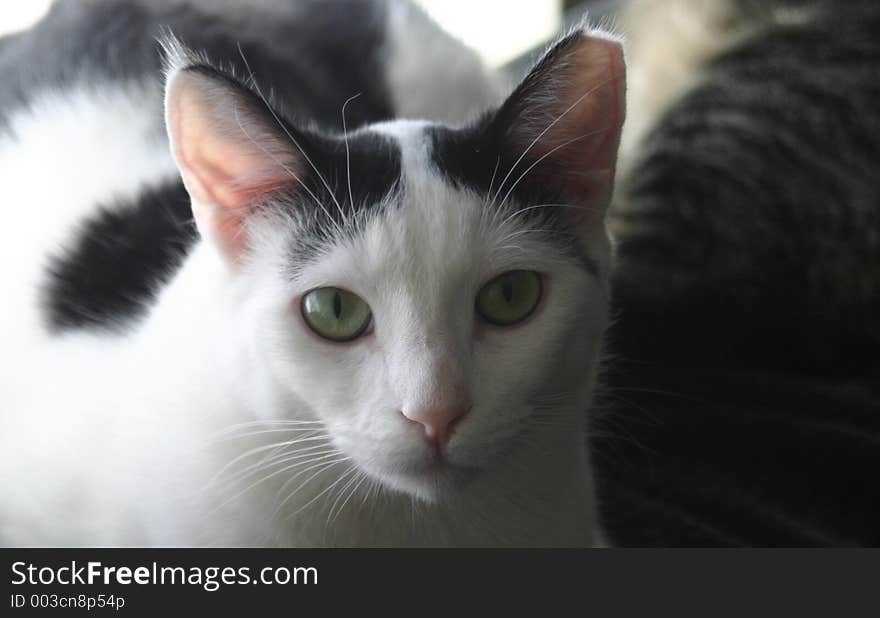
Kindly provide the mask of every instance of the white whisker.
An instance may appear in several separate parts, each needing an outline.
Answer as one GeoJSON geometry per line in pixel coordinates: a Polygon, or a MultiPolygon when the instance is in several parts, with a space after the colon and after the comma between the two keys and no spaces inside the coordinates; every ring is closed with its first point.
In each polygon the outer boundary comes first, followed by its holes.
{"type": "MultiPolygon", "coordinates": [[[[298,175],[293,172],[290,168],[251,136],[247,130],[242,124],[239,117],[237,106],[233,106],[233,114],[240,129],[248,139],[251,142],[296,180],[328,218],[332,221],[332,217],[324,205],[319,199],[308,187],[301,179],[298,175]]],[[[337,229],[340,229],[337,224],[337,229]]]]}
{"type": "Polygon", "coordinates": [[[323,421],[315,420],[314,421],[308,420],[282,419],[275,419],[273,420],[262,420],[248,421],[227,426],[220,432],[229,431],[244,427],[280,425],[303,425],[307,424],[316,425],[324,425],[323,421]]]}
{"type": "Polygon", "coordinates": [[[345,112],[346,108],[351,101],[359,97],[362,93],[358,93],[350,97],[343,103],[341,112],[342,120],[343,132],[346,154],[346,169],[348,188],[350,201],[349,204],[353,213],[354,211],[354,202],[351,181],[350,156],[346,121],[345,112]]]}
{"type": "Polygon", "coordinates": [[[499,194],[512,173],[527,154],[541,139],[546,133],[569,113],[586,98],[608,84],[618,78],[614,77],[603,81],[590,89],[575,101],[564,111],[558,116],[543,130],[536,136],[514,163],[500,184],[498,189],[492,201],[493,205],[495,203],[499,194]]]}
{"type": "MultiPolygon", "coordinates": [[[[257,486],[277,476],[302,465],[308,464],[314,462],[337,455],[338,451],[334,450],[330,451],[326,455],[305,461],[299,461],[271,473],[252,483],[229,498],[222,503],[219,508],[224,506],[257,486]]],[[[305,456],[312,456],[311,453],[305,456]]]]}
{"type": "Polygon", "coordinates": [[[209,484],[213,484],[228,469],[240,461],[255,454],[280,447],[284,447],[305,442],[310,442],[320,440],[327,440],[322,436],[314,436],[312,437],[302,438],[275,443],[254,448],[236,457],[220,469],[215,475],[209,484]]]}
{"type": "Polygon", "coordinates": [[[332,522],[333,523],[342,511],[345,505],[350,499],[352,494],[361,484],[366,477],[366,475],[362,470],[359,473],[354,475],[342,488],[338,493],[337,497],[334,501],[328,513],[327,522],[328,527],[332,522]],[[334,512],[339,501],[350,487],[352,489],[343,502],[338,511],[334,512]]]}
{"type": "Polygon", "coordinates": [[[544,160],[562,148],[566,147],[577,141],[612,130],[615,127],[605,127],[605,128],[590,132],[568,140],[558,145],[540,157],[529,166],[517,179],[506,193],[501,203],[504,204],[521,181],[525,178],[528,173],[544,160]]]}
{"type": "Polygon", "coordinates": [[[490,180],[490,185],[489,185],[485,200],[483,204],[484,208],[488,205],[490,197],[498,169],[499,169],[501,159],[500,154],[496,159],[496,163],[494,167],[493,173],[490,180]]]}
{"type": "Polygon", "coordinates": [[[295,515],[303,511],[331,490],[351,474],[357,472],[358,468],[355,466],[350,466],[350,468],[345,472],[334,482],[311,499],[292,514],[295,515]]]}
{"type": "Polygon", "coordinates": [[[304,449],[291,451],[287,450],[270,455],[260,461],[253,464],[224,480],[225,484],[233,484],[242,480],[247,477],[269,468],[289,462],[309,457],[313,457],[332,452],[337,452],[335,448],[327,448],[328,444],[322,444],[304,449]]]}
{"type": "Polygon", "coordinates": [[[507,216],[498,226],[498,227],[502,228],[513,219],[522,214],[529,211],[543,208],[554,207],[558,207],[579,208],[578,206],[569,204],[555,203],[547,203],[545,204],[539,204],[521,208],[507,216]]]}
{"type": "Polygon", "coordinates": [[[358,492],[365,482],[369,480],[368,476],[365,472],[361,474],[360,480],[352,489],[349,493],[348,497],[344,500],[338,511],[334,520],[339,517],[342,512],[347,504],[358,492]]]}
{"type": "Polygon", "coordinates": [[[282,428],[266,429],[240,433],[231,433],[228,435],[219,436],[213,441],[216,442],[230,441],[243,438],[273,433],[289,433],[298,432],[303,433],[310,432],[314,434],[323,432],[323,428],[307,427],[303,427],[299,428],[282,428]]]}
{"type": "MultiPolygon", "coordinates": [[[[238,43],[238,50],[248,72],[251,83],[256,93],[263,102],[266,108],[272,116],[278,125],[296,147],[327,190],[335,204],[343,221],[345,221],[344,212],[329,184],[305,151],[278,116],[261,91],[248,62],[244,54],[240,43],[238,43]]],[[[336,223],[337,231],[342,232],[341,226],[336,223]]],[[[329,218],[329,213],[324,209],[322,204],[322,209],[329,218]]]]}
{"type": "MultiPolygon", "coordinates": [[[[282,489],[287,486],[289,482],[304,473],[318,467],[319,469],[293,490],[276,508],[273,514],[273,517],[278,514],[289,501],[312,480],[329,469],[338,464],[346,461],[350,461],[350,457],[341,457],[331,462],[312,466],[304,470],[299,472],[286,482],[282,489]]],[[[289,516],[297,515],[298,510],[289,516]]]]}

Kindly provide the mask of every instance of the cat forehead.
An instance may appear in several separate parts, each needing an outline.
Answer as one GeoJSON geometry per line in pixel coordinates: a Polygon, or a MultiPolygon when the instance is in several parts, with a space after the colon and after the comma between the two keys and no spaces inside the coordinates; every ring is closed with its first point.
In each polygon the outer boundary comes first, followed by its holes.
{"type": "MultiPolygon", "coordinates": [[[[383,196],[376,201],[353,199],[358,206],[355,213],[338,227],[323,220],[320,243],[302,241],[314,235],[294,232],[293,243],[297,257],[297,277],[306,287],[346,282],[397,285],[407,281],[422,290],[475,283],[510,269],[557,270],[561,264],[583,268],[583,256],[568,238],[544,227],[541,220],[520,218],[517,213],[528,208],[514,201],[502,206],[493,203],[487,188],[493,174],[488,173],[483,188],[478,181],[464,183],[460,177],[451,176],[440,157],[449,153],[438,148],[438,136],[451,129],[423,121],[394,121],[371,126],[350,136],[350,156],[354,145],[363,154],[370,143],[384,142],[394,147],[398,172],[395,181],[375,193],[383,196]]],[[[359,173],[357,159],[351,157],[349,169],[353,180],[359,173]]],[[[331,211],[336,208],[332,201],[326,207],[331,211]]],[[[349,189],[343,184],[338,190],[344,193],[349,189]]],[[[341,203],[349,196],[338,195],[341,203]]],[[[475,178],[481,171],[473,169],[475,178]]]]}
{"type": "Polygon", "coordinates": [[[371,125],[341,139],[344,161],[337,153],[334,176],[338,202],[351,201],[355,211],[369,211],[377,206],[393,204],[399,211],[398,219],[414,222],[423,219],[439,225],[444,221],[453,226],[462,223],[462,213],[514,207],[518,195],[490,195],[492,183],[499,170],[500,158],[491,158],[492,146],[475,126],[457,129],[427,121],[411,120],[394,120],[371,125]],[[351,186],[339,182],[344,177],[351,186]],[[358,178],[366,174],[370,179],[358,178]],[[356,187],[361,181],[363,189],[356,187]]]}
{"type": "Polygon", "coordinates": [[[296,228],[292,245],[296,265],[318,265],[330,246],[342,250],[341,262],[332,260],[337,268],[350,260],[349,272],[380,272],[392,263],[397,272],[414,269],[439,276],[474,270],[476,263],[487,269],[549,267],[562,261],[573,262],[595,274],[595,265],[568,230],[560,228],[552,215],[553,209],[507,194],[499,184],[502,178],[501,159],[492,155],[493,148],[476,127],[457,129],[425,121],[397,120],[374,124],[337,139],[335,144],[324,148],[331,158],[312,162],[327,184],[312,187],[321,202],[307,206],[312,215],[296,228]],[[556,250],[548,253],[548,245],[556,250]]]}
{"type": "Polygon", "coordinates": [[[434,251],[450,260],[466,245],[474,244],[493,227],[490,221],[496,221],[495,228],[503,229],[502,220],[486,216],[490,208],[488,196],[476,187],[457,183],[448,176],[437,157],[435,133],[445,128],[425,121],[401,120],[372,125],[368,133],[393,143],[398,153],[399,174],[396,186],[386,194],[383,202],[384,208],[376,209],[384,216],[370,217],[359,238],[374,239],[373,246],[382,247],[387,255],[418,249],[418,253],[423,255],[434,251]]]}
{"type": "Polygon", "coordinates": [[[362,215],[393,202],[403,207],[425,193],[425,187],[431,185],[436,198],[444,191],[437,191],[444,178],[432,156],[431,132],[442,129],[428,122],[403,120],[396,120],[370,125],[345,135],[330,137],[308,136],[303,151],[308,158],[306,165],[306,187],[304,208],[315,210],[326,219],[325,224],[341,223],[353,215],[362,215]]]}
{"type": "MultiPolygon", "coordinates": [[[[370,125],[349,134],[324,140],[317,145],[318,156],[311,164],[311,188],[320,198],[322,206],[333,206],[330,215],[362,214],[393,202],[403,209],[417,209],[420,214],[434,218],[444,215],[446,210],[478,196],[485,209],[508,207],[510,202],[534,201],[545,196],[526,196],[519,192],[507,193],[497,182],[495,199],[485,199],[493,189],[493,182],[502,180],[502,158],[495,155],[497,147],[485,134],[480,123],[460,128],[420,120],[394,120],[370,125]]],[[[507,178],[510,187],[514,178],[507,178]]]]}
{"type": "MultiPolygon", "coordinates": [[[[344,161],[335,161],[336,166],[344,165],[343,175],[337,170],[333,176],[333,193],[312,220],[320,227],[315,231],[350,258],[358,270],[376,270],[390,262],[398,263],[398,270],[418,262],[442,264],[448,269],[468,238],[479,234],[480,199],[476,195],[449,182],[437,168],[432,158],[430,123],[417,121],[393,121],[372,125],[349,136],[344,161]],[[370,160],[370,151],[378,147],[393,150],[393,174],[385,170],[358,188],[358,177],[367,172],[359,164],[370,160]],[[336,201],[342,205],[342,213],[337,210],[336,201]],[[347,213],[348,203],[355,206],[347,213]]],[[[303,240],[300,236],[294,238],[294,243],[303,240]]]]}
{"type": "Polygon", "coordinates": [[[400,150],[401,174],[400,187],[393,210],[386,211],[386,215],[372,219],[353,243],[354,253],[371,262],[374,270],[381,270],[383,263],[394,262],[400,271],[414,270],[427,275],[439,270],[447,274],[467,270],[473,263],[486,261],[485,249],[497,243],[488,242],[484,199],[471,191],[451,183],[438,167],[433,155],[432,124],[418,121],[398,121],[375,126],[373,130],[394,140],[400,150]]]}

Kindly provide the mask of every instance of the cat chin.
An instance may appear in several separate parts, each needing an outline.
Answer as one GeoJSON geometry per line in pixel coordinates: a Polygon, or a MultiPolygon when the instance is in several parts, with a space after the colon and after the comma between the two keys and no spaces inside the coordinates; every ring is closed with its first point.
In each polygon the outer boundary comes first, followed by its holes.
{"type": "Polygon", "coordinates": [[[433,462],[429,464],[414,465],[410,467],[383,471],[367,468],[363,470],[379,481],[388,489],[394,492],[410,496],[426,503],[433,504],[452,499],[462,491],[480,472],[475,468],[466,467],[443,462],[433,462]]]}

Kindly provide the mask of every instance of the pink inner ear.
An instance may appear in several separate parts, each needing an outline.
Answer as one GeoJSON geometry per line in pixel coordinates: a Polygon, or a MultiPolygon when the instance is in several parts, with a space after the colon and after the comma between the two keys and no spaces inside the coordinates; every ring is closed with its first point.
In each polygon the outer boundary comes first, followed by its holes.
{"type": "Polygon", "coordinates": [[[174,154],[193,204],[193,210],[199,229],[236,255],[244,249],[243,226],[247,217],[261,201],[261,197],[293,182],[297,163],[289,151],[284,149],[272,128],[265,126],[265,120],[246,108],[238,94],[216,84],[209,77],[180,71],[173,79],[169,87],[167,106],[168,124],[174,154]]]}
{"type": "Polygon", "coordinates": [[[530,165],[535,164],[534,172],[544,182],[554,186],[571,201],[586,207],[588,212],[603,212],[610,198],[613,185],[618,146],[625,115],[625,69],[622,47],[618,42],[603,37],[584,34],[571,44],[571,48],[557,61],[558,67],[552,67],[545,88],[548,92],[536,93],[537,120],[528,122],[513,134],[524,150],[535,140],[526,157],[530,165]],[[541,95],[547,96],[551,102],[540,101],[541,95]]]}

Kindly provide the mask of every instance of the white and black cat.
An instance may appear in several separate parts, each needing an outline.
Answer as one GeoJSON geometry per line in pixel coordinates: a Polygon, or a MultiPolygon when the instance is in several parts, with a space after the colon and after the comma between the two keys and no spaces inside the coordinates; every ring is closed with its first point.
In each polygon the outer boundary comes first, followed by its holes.
{"type": "Polygon", "coordinates": [[[608,311],[610,249],[604,225],[624,111],[624,67],[620,42],[604,33],[581,28],[559,41],[500,106],[475,116],[497,99],[497,81],[472,56],[405,3],[333,1],[221,18],[184,9],[150,9],[131,3],[60,3],[35,30],[0,41],[3,79],[0,156],[6,241],[0,244],[4,297],[0,315],[0,543],[7,545],[505,545],[586,546],[601,542],[585,428],[608,311]],[[165,36],[165,98],[155,36],[168,25],[186,44],[165,36]]]}

